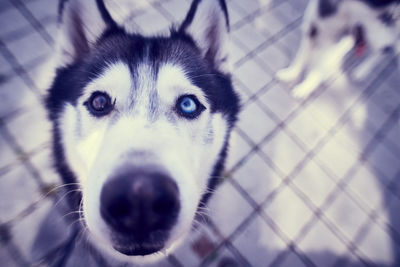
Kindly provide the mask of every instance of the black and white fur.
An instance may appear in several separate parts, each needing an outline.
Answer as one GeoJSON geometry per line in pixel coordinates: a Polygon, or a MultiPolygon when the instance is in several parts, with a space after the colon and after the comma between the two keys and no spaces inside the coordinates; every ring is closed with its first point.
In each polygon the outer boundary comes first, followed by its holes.
{"type": "Polygon", "coordinates": [[[353,75],[356,80],[364,79],[382,58],[382,54],[389,49],[393,49],[397,54],[400,50],[399,39],[399,27],[397,17],[399,12],[397,8],[400,2],[396,0],[311,0],[306,10],[302,26],[302,40],[296,56],[290,66],[277,72],[276,76],[279,80],[297,84],[293,90],[293,96],[301,98],[306,97],[320,85],[334,75],[339,72],[345,55],[356,46],[365,45],[371,52],[369,57],[359,66],[355,69],[353,75]],[[301,82],[301,74],[304,74],[304,80],[301,82]]]}
{"type": "Polygon", "coordinates": [[[107,10],[107,4],[100,0],[70,0],[61,2],[61,32],[58,44],[57,71],[46,100],[49,116],[53,124],[53,146],[56,168],[66,184],[78,184],[81,193],[75,195],[73,201],[75,209],[80,209],[90,236],[94,243],[119,259],[134,262],[144,262],[157,260],[176,247],[185,237],[191,229],[198,207],[204,205],[218,183],[227,153],[230,132],[236,120],[239,109],[239,100],[233,89],[230,76],[227,50],[229,26],[227,8],[224,0],[194,0],[183,22],[167,36],[146,36],[136,33],[128,33],[124,25],[116,22],[107,10]],[[180,99],[188,95],[200,109],[190,116],[182,112],[180,99]]]}

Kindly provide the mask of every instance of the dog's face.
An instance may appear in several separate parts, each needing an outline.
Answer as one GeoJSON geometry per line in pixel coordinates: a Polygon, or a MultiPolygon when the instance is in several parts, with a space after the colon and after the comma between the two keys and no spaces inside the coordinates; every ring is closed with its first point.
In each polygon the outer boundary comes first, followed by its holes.
{"type": "Polygon", "coordinates": [[[117,27],[102,14],[96,15],[107,19],[100,22],[104,30],[92,29],[91,34],[98,32],[96,42],[89,41],[95,37],[89,35],[80,23],[84,20],[83,11],[88,5],[73,1],[64,13],[65,33],[60,49],[63,65],[59,70],[48,96],[47,103],[55,134],[54,145],[58,169],[66,181],[77,180],[82,190],[82,207],[86,225],[98,244],[124,259],[139,260],[154,259],[180,242],[190,230],[196,211],[210,184],[210,179],[219,172],[225,157],[229,135],[238,111],[238,100],[232,88],[230,79],[226,72],[226,60],[225,41],[228,29],[226,8],[223,1],[204,0],[194,2],[185,20],[177,31],[172,31],[169,37],[145,37],[135,34],[127,34],[121,27],[117,27]]]}

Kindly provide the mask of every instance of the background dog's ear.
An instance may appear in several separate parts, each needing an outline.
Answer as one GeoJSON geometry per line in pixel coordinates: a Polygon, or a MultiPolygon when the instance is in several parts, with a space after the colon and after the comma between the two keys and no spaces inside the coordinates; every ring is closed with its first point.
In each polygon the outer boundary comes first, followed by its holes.
{"type": "Polygon", "coordinates": [[[90,51],[92,46],[107,28],[116,28],[118,27],[116,23],[112,18],[106,8],[103,0],[80,1],[76,0],[62,0],[60,6],[60,27],[57,51],[57,63],[58,67],[65,66],[70,64],[90,51]]]}
{"type": "Polygon", "coordinates": [[[230,71],[230,68],[228,60],[229,19],[226,4],[224,0],[194,0],[185,19],[180,27],[179,31],[190,35],[200,49],[203,57],[207,60],[217,69],[226,73],[230,71]]]}

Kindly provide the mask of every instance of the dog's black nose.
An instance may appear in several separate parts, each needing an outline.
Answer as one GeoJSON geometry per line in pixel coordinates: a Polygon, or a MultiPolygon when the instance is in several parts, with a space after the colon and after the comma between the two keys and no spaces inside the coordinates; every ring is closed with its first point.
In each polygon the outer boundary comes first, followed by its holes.
{"type": "Polygon", "coordinates": [[[116,233],[131,237],[136,242],[143,242],[154,238],[149,236],[153,233],[164,232],[170,229],[176,221],[180,209],[179,196],[179,191],[175,182],[167,175],[160,172],[131,168],[110,179],[103,187],[100,198],[101,198],[100,213],[104,220],[112,229],[116,233]]]}

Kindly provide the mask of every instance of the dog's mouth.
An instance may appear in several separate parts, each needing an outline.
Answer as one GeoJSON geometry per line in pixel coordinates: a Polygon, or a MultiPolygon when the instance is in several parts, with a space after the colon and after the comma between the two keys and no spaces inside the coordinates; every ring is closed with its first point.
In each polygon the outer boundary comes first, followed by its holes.
{"type": "Polygon", "coordinates": [[[354,30],[355,44],[355,53],[357,56],[361,56],[365,53],[367,45],[364,29],[361,25],[357,25],[354,30]]]}

